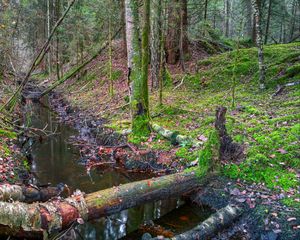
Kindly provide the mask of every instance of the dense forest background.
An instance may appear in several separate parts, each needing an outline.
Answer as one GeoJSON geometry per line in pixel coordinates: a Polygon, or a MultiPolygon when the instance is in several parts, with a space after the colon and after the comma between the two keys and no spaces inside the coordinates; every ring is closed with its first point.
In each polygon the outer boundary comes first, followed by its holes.
{"type": "MultiPolygon", "coordinates": [[[[37,102],[46,101],[50,108],[56,111],[60,121],[71,125],[78,130],[80,155],[87,173],[106,164],[113,170],[116,165],[131,171],[149,171],[157,176],[164,174],[172,191],[176,192],[177,174],[185,174],[195,182],[196,175],[203,180],[212,174],[221,178],[206,186],[205,192],[210,194],[220,187],[222,194],[216,193],[211,199],[227,196],[230,203],[246,206],[248,212],[231,232],[239,231],[250,237],[244,239],[275,239],[279,235],[285,239],[298,239],[300,235],[300,191],[299,187],[300,173],[299,149],[300,141],[299,105],[300,67],[300,0],[0,0],[0,158],[1,182],[15,183],[18,175],[15,170],[5,170],[1,161],[12,161],[10,157],[16,149],[15,142],[29,137],[42,144],[54,134],[56,120],[45,123],[45,129],[39,129],[26,120],[27,111],[37,102]],[[170,176],[166,173],[177,173],[170,176]]],[[[26,169],[30,169],[30,160],[24,160],[17,163],[26,169]]],[[[91,195],[90,202],[97,212],[97,196],[91,195]]],[[[186,183],[181,179],[178,183],[182,194],[186,183]]],[[[143,183],[145,187],[152,187],[152,181],[143,183]]],[[[133,196],[139,199],[139,194],[133,191],[133,196]]],[[[223,239],[229,239],[222,232],[223,239]]],[[[132,199],[128,198],[124,205],[132,199]]]]}
{"type": "MultiPolygon", "coordinates": [[[[235,48],[235,41],[239,40],[240,44],[255,45],[257,28],[255,22],[254,12],[251,1],[241,0],[208,0],[206,1],[161,1],[153,1],[152,8],[152,18],[160,18],[156,8],[161,7],[163,24],[154,27],[163,31],[167,41],[179,42],[181,27],[185,30],[190,42],[205,41],[205,39],[221,42],[235,48]],[[180,25],[180,8],[188,13],[183,16],[183,26],[180,25]],[[173,17],[171,11],[177,11],[173,17]]],[[[82,0],[75,2],[73,9],[55,34],[55,38],[49,47],[48,54],[42,65],[41,70],[49,72],[55,72],[57,67],[61,70],[68,64],[81,61],[88,54],[92,54],[102,42],[108,39],[109,31],[114,32],[124,23],[124,1],[109,0],[105,1],[88,1],[82,0]]],[[[1,0],[1,57],[1,75],[12,68],[11,64],[18,59],[19,49],[24,49],[32,55],[39,49],[50,34],[53,27],[68,5],[68,1],[59,0],[55,1],[9,1],[1,0]]],[[[288,43],[299,39],[299,1],[295,0],[260,0],[259,2],[262,36],[264,44],[288,43]]],[[[122,39],[122,33],[118,33],[117,39],[122,39]]],[[[168,59],[169,63],[174,63],[176,59],[168,59]]]]}

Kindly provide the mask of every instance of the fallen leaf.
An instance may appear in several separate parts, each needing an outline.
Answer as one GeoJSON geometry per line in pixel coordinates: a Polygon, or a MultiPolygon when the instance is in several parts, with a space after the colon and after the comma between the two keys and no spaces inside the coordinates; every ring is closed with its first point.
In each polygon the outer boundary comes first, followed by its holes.
{"type": "Polygon", "coordinates": [[[291,217],[287,219],[288,222],[295,221],[297,219],[295,217],[291,217]]]}
{"type": "Polygon", "coordinates": [[[230,190],[230,194],[236,196],[241,195],[241,193],[239,189],[237,188],[233,188],[235,189],[230,190]]]}
{"type": "Polygon", "coordinates": [[[243,203],[247,200],[244,198],[237,198],[236,201],[242,203],[243,203]]]}
{"type": "Polygon", "coordinates": [[[201,142],[205,142],[209,139],[204,136],[205,135],[200,135],[198,138],[198,140],[203,141],[201,142]]]}
{"type": "Polygon", "coordinates": [[[286,154],[287,152],[287,151],[281,148],[280,148],[276,151],[282,154],[286,154]]]}

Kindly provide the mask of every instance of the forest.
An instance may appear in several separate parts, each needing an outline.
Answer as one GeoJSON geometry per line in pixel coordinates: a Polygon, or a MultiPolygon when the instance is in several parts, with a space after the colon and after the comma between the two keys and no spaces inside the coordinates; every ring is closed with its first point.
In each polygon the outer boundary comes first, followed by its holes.
{"type": "Polygon", "coordinates": [[[0,239],[39,239],[62,240],[76,239],[171,240],[198,239],[211,240],[300,240],[300,0],[0,0],[0,239]]]}

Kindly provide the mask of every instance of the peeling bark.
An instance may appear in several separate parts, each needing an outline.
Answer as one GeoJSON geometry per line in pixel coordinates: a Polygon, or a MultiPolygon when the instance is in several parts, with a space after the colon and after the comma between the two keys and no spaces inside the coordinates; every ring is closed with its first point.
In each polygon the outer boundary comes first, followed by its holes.
{"type": "Polygon", "coordinates": [[[258,55],[259,75],[259,82],[260,86],[259,86],[261,90],[264,90],[266,86],[265,85],[266,71],[264,61],[263,39],[262,35],[261,24],[261,0],[252,0],[252,3],[254,14],[256,26],[256,42],[258,50],[258,55]]]}
{"type": "Polygon", "coordinates": [[[18,201],[30,203],[38,201],[42,201],[43,202],[48,200],[59,195],[60,195],[61,192],[59,188],[55,187],[47,187],[41,188],[30,186],[24,186],[5,184],[1,184],[0,187],[0,201],[18,201]]]}
{"type": "Polygon", "coordinates": [[[18,202],[9,203],[5,202],[0,202],[0,234],[20,236],[40,236],[46,231],[50,234],[63,230],[69,226],[79,218],[86,220],[91,220],[110,215],[135,206],[148,202],[164,199],[175,196],[179,196],[194,189],[202,183],[203,185],[208,179],[204,170],[201,175],[197,175],[193,172],[185,173],[179,173],[165,176],[126,184],[85,195],[79,191],[75,192],[71,197],[65,199],[57,198],[45,203],[37,203],[29,204],[18,202]]]}

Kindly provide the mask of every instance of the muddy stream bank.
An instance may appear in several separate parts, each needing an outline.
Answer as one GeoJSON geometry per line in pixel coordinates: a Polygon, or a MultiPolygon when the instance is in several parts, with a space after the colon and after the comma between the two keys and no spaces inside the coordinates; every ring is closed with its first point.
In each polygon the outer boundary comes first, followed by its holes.
{"type": "MultiPolygon", "coordinates": [[[[41,102],[35,102],[28,100],[25,106],[26,124],[33,128],[37,128],[54,133],[46,137],[42,135],[29,140],[29,153],[31,157],[31,170],[34,176],[33,183],[42,185],[49,184],[53,186],[62,186],[66,184],[71,192],[78,189],[86,193],[89,193],[126,183],[151,177],[150,174],[129,172],[120,168],[109,167],[104,169],[94,168],[87,172],[86,164],[90,156],[90,149],[82,147],[83,143],[93,146],[99,145],[99,141],[89,126],[103,123],[100,121],[88,122],[82,122],[82,119],[75,120],[71,118],[69,114],[72,110],[57,101],[57,96],[52,96],[52,99],[47,97],[41,99],[41,102]],[[56,111],[63,108],[63,110],[58,114],[51,109],[54,107],[56,111]],[[81,147],[78,146],[78,139],[80,139],[81,147]]],[[[179,199],[169,199],[167,200],[149,203],[135,208],[126,210],[114,215],[81,225],[73,226],[64,235],[62,239],[139,239],[145,231],[160,235],[160,231],[165,231],[169,234],[177,234],[185,231],[195,226],[200,222],[207,218],[212,212],[208,207],[199,208],[193,205],[184,203],[184,201],[179,199]]],[[[113,140],[109,142],[106,137],[105,143],[110,146],[113,140]]],[[[118,139],[119,143],[124,140],[118,139]]]]}

